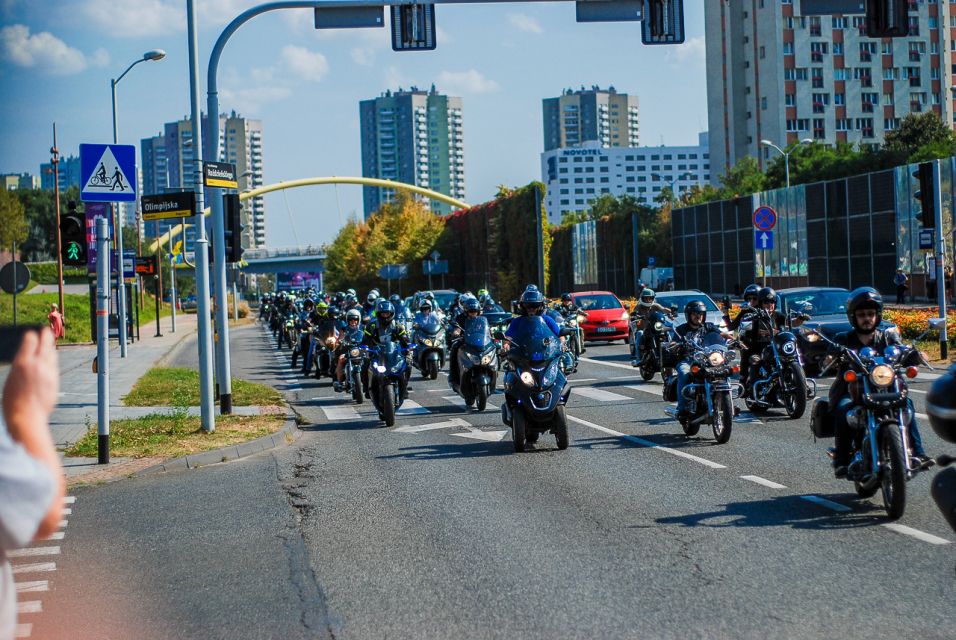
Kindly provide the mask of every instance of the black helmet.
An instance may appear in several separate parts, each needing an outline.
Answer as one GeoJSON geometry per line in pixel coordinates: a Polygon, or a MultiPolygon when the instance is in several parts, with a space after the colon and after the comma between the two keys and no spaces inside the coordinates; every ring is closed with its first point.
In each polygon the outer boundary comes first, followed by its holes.
{"type": "Polygon", "coordinates": [[[699,313],[703,314],[706,320],[707,307],[702,300],[691,300],[684,306],[684,314],[686,322],[690,322],[690,313],[699,313]]]}
{"type": "Polygon", "coordinates": [[[536,286],[531,285],[523,292],[519,300],[519,303],[523,309],[529,313],[533,313],[543,309],[545,302],[545,296],[538,290],[536,286]]]}
{"type": "Polygon", "coordinates": [[[847,299],[846,308],[846,312],[848,320],[854,329],[859,330],[856,324],[856,319],[855,314],[857,310],[866,309],[875,309],[877,313],[876,327],[882,322],[883,302],[882,298],[878,291],[870,287],[861,287],[852,291],[847,299]]]}
{"type": "Polygon", "coordinates": [[[480,313],[481,305],[477,298],[473,297],[468,297],[462,299],[462,306],[465,312],[476,311],[480,313]]]}
{"type": "Polygon", "coordinates": [[[572,294],[568,293],[563,293],[561,297],[561,301],[564,302],[573,302],[572,294]]]}
{"type": "Polygon", "coordinates": [[[745,301],[750,297],[757,298],[760,288],[757,284],[749,284],[744,290],[742,296],[745,301]]]}
{"type": "Polygon", "coordinates": [[[770,287],[762,287],[757,292],[757,302],[759,305],[766,304],[777,304],[777,295],[775,290],[770,287]]]}
{"type": "Polygon", "coordinates": [[[392,303],[386,299],[380,299],[376,304],[376,310],[375,308],[376,317],[382,324],[389,321],[394,317],[395,309],[392,303]]]}
{"type": "Polygon", "coordinates": [[[956,443],[956,366],[949,369],[949,371],[934,382],[926,397],[927,411],[930,423],[935,433],[944,440],[951,443],[956,443]]]}

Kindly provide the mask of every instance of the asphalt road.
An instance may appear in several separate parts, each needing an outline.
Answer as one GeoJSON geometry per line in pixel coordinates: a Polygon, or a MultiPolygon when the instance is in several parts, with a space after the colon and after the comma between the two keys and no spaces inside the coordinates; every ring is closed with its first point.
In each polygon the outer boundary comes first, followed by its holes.
{"type": "MultiPolygon", "coordinates": [[[[715,445],[705,425],[699,437],[685,438],[676,422],[664,416],[659,383],[643,383],[627,363],[625,345],[590,346],[576,376],[568,410],[573,445],[559,452],[548,434],[528,453],[516,454],[497,410],[467,411],[455,400],[442,375],[432,383],[413,378],[412,402],[393,429],[382,428],[370,404],[352,405],[325,381],[301,380],[258,325],[233,331],[235,375],[274,384],[285,392],[306,423],[296,444],[235,463],[79,490],[49,607],[35,627],[34,637],[58,637],[56,624],[71,619],[70,638],[130,637],[129,629],[148,630],[136,637],[535,638],[687,638],[889,637],[915,633],[926,638],[951,638],[956,624],[956,539],[929,498],[930,471],[909,482],[905,517],[890,524],[878,499],[858,500],[851,483],[834,479],[824,452],[830,442],[814,442],[805,419],[789,422],[781,412],[756,419],[744,413],[727,445],[715,445]]],[[[930,454],[947,450],[926,424],[922,432],[930,454]]],[[[173,363],[195,366],[189,345],[173,363]]],[[[912,389],[925,392],[929,383],[917,380],[912,389]]]]}

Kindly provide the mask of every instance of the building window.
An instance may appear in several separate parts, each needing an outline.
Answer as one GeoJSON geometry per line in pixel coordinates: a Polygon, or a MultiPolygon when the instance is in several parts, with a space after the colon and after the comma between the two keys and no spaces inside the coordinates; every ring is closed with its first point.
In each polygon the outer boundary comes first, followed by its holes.
{"type": "Polygon", "coordinates": [[[795,94],[785,94],[785,106],[792,107],[796,105],[796,98],[795,94]]]}
{"type": "Polygon", "coordinates": [[[835,93],[834,96],[834,105],[839,106],[845,106],[845,93],[835,93]]]}
{"type": "Polygon", "coordinates": [[[836,55],[844,55],[844,42],[834,42],[833,45],[833,53],[836,57],[836,55]]]}

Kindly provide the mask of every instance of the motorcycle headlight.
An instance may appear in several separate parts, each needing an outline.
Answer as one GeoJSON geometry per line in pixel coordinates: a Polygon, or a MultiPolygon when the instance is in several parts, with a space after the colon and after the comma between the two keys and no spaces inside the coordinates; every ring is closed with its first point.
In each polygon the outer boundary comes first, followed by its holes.
{"type": "Polygon", "coordinates": [[[708,354],[708,362],[713,366],[719,366],[725,363],[725,359],[724,355],[720,352],[716,351],[708,354]]]}
{"type": "Polygon", "coordinates": [[[333,337],[328,337],[326,341],[326,346],[329,348],[334,348],[336,343],[336,339],[333,337]]]}
{"type": "Polygon", "coordinates": [[[530,372],[524,371],[519,376],[521,381],[527,386],[531,387],[535,386],[535,381],[533,376],[530,372]]]}
{"type": "Polygon", "coordinates": [[[349,351],[350,357],[358,357],[360,354],[360,350],[358,348],[354,348],[349,351]]]}
{"type": "Polygon", "coordinates": [[[877,365],[870,374],[870,379],[873,384],[880,387],[887,387],[892,383],[895,377],[895,373],[892,368],[886,365],[877,365]]]}
{"type": "Polygon", "coordinates": [[[786,342],[782,345],[781,349],[784,354],[790,355],[794,354],[795,350],[795,346],[793,342],[786,342]]]}
{"type": "Polygon", "coordinates": [[[568,321],[568,325],[571,327],[577,327],[577,320],[573,319],[571,319],[568,321]]]}
{"type": "Polygon", "coordinates": [[[659,321],[658,321],[654,323],[653,327],[655,331],[661,331],[663,328],[663,323],[659,321]]]}
{"type": "Polygon", "coordinates": [[[820,340],[821,338],[820,334],[812,331],[805,331],[804,336],[807,342],[814,343],[820,340]]]}
{"type": "Polygon", "coordinates": [[[433,343],[432,339],[428,338],[426,338],[422,340],[422,341],[425,346],[432,347],[433,343]]]}
{"type": "Polygon", "coordinates": [[[376,371],[380,373],[385,373],[386,369],[383,365],[379,364],[375,364],[374,367],[376,371]]]}
{"type": "Polygon", "coordinates": [[[494,354],[493,353],[489,353],[481,357],[481,364],[484,365],[488,365],[492,360],[494,356],[494,354]]]}
{"type": "Polygon", "coordinates": [[[582,314],[578,314],[576,319],[578,323],[583,323],[587,320],[587,316],[582,314]]]}

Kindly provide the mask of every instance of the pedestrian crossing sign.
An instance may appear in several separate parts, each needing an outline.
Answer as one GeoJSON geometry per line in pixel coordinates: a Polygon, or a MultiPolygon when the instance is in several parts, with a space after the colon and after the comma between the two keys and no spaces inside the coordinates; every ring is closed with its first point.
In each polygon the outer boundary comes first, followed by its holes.
{"type": "Polygon", "coordinates": [[[136,202],[136,178],[135,145],[80,144],[81,173],[81,200],[85,202],[136,202]]]}

